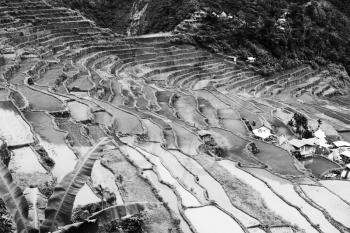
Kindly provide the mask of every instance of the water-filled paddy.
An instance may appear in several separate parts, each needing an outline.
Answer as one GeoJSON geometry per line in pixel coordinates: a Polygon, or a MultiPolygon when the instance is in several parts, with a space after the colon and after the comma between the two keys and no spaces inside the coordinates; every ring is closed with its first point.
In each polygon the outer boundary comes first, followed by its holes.
{"type": "Polygon", "coordinates": [[[147,140],[155,142],[159,142],[162,143],[164,139],[163,136],[163,132],[161,128],[156,124],[151,121],[152,120],[146,119],[142,119],[142,122],[147,132],[148,138],[147,140]]]}
{"type": "Polygon", "coordinates": [[[159,107],[157,101],[156,95],[155,94],[156,90],[151,87],[147,85],[146,84],[143,88],[145,98],[149,101],[151,107],[152,105],[152,108],[157,108],[159,107]]]}
{"type": "Polygon", "coordinates": [[[31,67],[35,65],[39,61],[36,59],[25,59],[21,64],[20,68],[12,77],[10,81],[12,84],[19,85],[23,85],[24,83],[25,78],[28,76],[26,73],[27,72],[31,69],[31,67]]]}
{"type": "Polygon", "coordinates": [[[320,181],[322,184],[324,186],[329,190],[337,195],[345,201],[350,204],[350,181],[346,180],[324,180],[320,181]]]}
{"type": "Polygon", "coordinates": [[[333,218],[337,221],[344,225],[345,227],[350,228],[350,206],[348,205],[338,197],[329,191],[325,188],[324,187],[316,186],[301,185],[302,190],[303,190],[307,197],[309,197],[312,201],[316,203],[327,211],[330,215],[333,218]]]}
{"type": "Polygon", "coordinates": [[[243,135],[247,135],[248,133],[247,129],[242,120],[241,121],[241,117],[238,112],[238,111],[235,110],[230,108],[220,108],[222,109],[218,109],[218,116],[220,120],[221,126],[225,129],[234,133],[235,133],[243,135]]]}
{"type": "Polygon", "coordinates": [[[154,169],[158,175],[160,180],[161,180],[166,184],[171,186],[174,188],[181,199],[183,205],[187,207],[199,206],[201,205],[197,198],[193,195],[180,184],[177,179],[176,180],[173,176],[162,163],[161,159],[145,151],[143,151],[143,155],[154,165],[154,169]]]}
{"type": "Polygon", "coordinates": [[[25,122],[20,113],[11,101],[0,101],[0,134],[6,141],[9,146],[15,146],[29,144],[34,142],[33,134],[32,134],[30,126],[25,122]]]}
{"type": "Polygon", "coordinates": [[[68,102],[67,106],[71,114],[71,117],[76,121],[86,121],[92,118],[91,112],[90,111],[90,107],[84,104],[74,101],[72,102],[68,102]]]}
{"type": "Polygon", "coordinates": [[[274,118],[274,122],[273,120],[272,124],[275,128],[276,132],[274,133],[278,136],[287,136],[285,137],[290,138],[294,136],[294,134],[292,132],[283,122],[276,118],[274,118]]]}
{"type": "Polygon", "coordinates": [[[179,125],[175,123],[173,123],[172,126],[176,136],[176,141],[179,148],[185,153],[191,155],[196,155],[198,147],[202,144],[198,137],[194,134],[182,126],[179,125]]]}
{"type": "Polygon", "coordinates": [[[337,164],[332,161],[331,161],[326,158],[319,156],[317,157],[308,158],[306,159],[301,161],[305,168],[310,170],[312,173],[313,174],[318,177],[320,176],[331,169],[340,168],[340,165],[337,164]]]}
{"type": "Polygon", "coordinates": [[[101,202],[102,200],[99,198],[97,196],[86,183],[78,192],[74,201],[73,208],[79,207],[80,206],[84,206],[89,204],[101,202]]]}
{"type": "Polygon", "coordinates": [[[17,173],[33,173],[37,172],[42,173],[46,173],[46,171],[43,166],[39,163],[38,158],[35,152],[29,147],[25,147],[21,148],[15,149],[11,152],[13,152],[13,156],[11,158],[9,165],[9,169],[14,171],[17,173]]]}
{"type": "Polygon", "coordinates": [[[247,231],[249,231],[249,233],[265,233],[265,231],[260,228],[256,227],[258,228],[251,228],[247,231]]]}
{"type": "Polygon", "coordinates": [[[198,183],[205,188],[208,194],[209,200],[214,200],[219,206],[227,211],[236,217],[246,226],[250,226],[259,224],[259,222],[242,211],[234,206],[232,204],[228,196],[223,187],[212,175],[208,173],[205,169],[210,169],[210,167],[202,167],[198,162],[184,154],[176,150],[172,150],[171,152],[178,160],[182,165],[195,174],[199,178],[198,183]]]}
{"type": "Polygon", "coordinates": [[[206,122],[204,120],[204,116],[200,115],[197,109],[197,103],[195,98],[191,96],[181,96],[176,99],[174,106],[179,117],[191,125],[196,127],[197,128],[206,128],[207,126],[206,122]]]}
{"type": "Polygon", "coordinates": [[[116,198],[116,203],[117,205],[121,205],[124,203],[119,191],[119,189],[116,184],[115,181],[115,177],[113,173],[109,170],[103,166],[101,164],[100,160],[97,160],[94,164],[93,169],[92,167],[91,175],[92,183],[95,188],[101,188],[106,191],[114,194],[116,198]]]}
{"type": "Polygon", "coordinates": [[[343,139],[344,140],[350,142],[350,131],[348,132],[341,132],[339,133],[343,139]]]}
{"type": "Polygon", "coordinates": [[[189,227],[185,220],[183,218],[179,210],[178,200],[177,197],[171,189],[167,186],[159,182],[158,178],[156,173],[150,170],[148,170],[143,172],[143,176],[151,182],[152,186],[154,186],[159,192],[159,194],[168,205],[171,210],[176,214],[176,217],[180,219],[180,229],[185,233],[192,233],[192,232],[189,227]]]}
{"type": "Polygon", "coordinates": [[[92,146],[88,138],[83,135],[84,129],[83,125],[78,123],[76,123],[71,120],[64,118],[57,118],[56,117],[55,122],[59,128],[60,129],[68,133],[68,137],[70,145],[78,152],[80,156],[84,156],[85,154],[91,147],[92,146]]]}
{"type": "Polygon", "coordinates": [[[198,233],[211,233],[215,232],[226,233],[233,233],[231,232],[240,233],[244,233],[243,229],[240,226],[235,220],[225,213],[216,207],[212,206],[207,206],[203,207],[186,209],[185,214],[191,222],[198,233]]]}
{"type": "Polygon", "coordinates": [[[165,141],[165,147],[169,149],[177,149],[178,147],[176,141],[176,137],[172,128],[170,127],[168,128],[163,129],[163,133],[165,141]]]}
{"type": "Polygon", "coordinates": [[[55,64],[47,71],[40,76],[43,76],[39,79],[34,82],[40,86],[44,86],[51,87],[55,86],[55,82],[57,78],[58,79],[61,74],[63,74],[63,69],[62,71],[63,66],[59,64],[55,64]]]}
{"type": "Polygon", "coordinates": [[[205,195],[205,189],[204,189],[196,183],[194,175],[184,168],[179,162],[174,155],[161,147],[159,143],[148,143],[140,145],[141,148],[150,153],[154,155],[160,159],[163,165],[178,181],[180,183],[189,190],[191,190],[191,193],[202,203],[207,203],[205,195]]]}
{"type": "Polygon", "coordinates": [[[255,160],[253,156],[245,149],[247,144],[250,142],[228,131],[220,129],[221,128],[213,128],[208,132],[211,132],[212,137],[214,138],[219,147],[223,149],[224,153],[222,157],[228,159],[235,161],[240,162],[244,165],[244,164],[259,165],[257,166],[262,165],[256,160],[255,160]]]}
{"type": "Polygon", "coordinates": [[[122,110],[102,101],[90,98],[88,99],[92,102],[107,110],[113,117],[115,121],[117,127],[117,131],[118,131],[125,134],[139,134],[143,133],[144,129],[143,130],[142,124],[139,118],[136,116],[132,114],[122,110]]]}
{"type": "Polygon", "coordinates": [[[93,84],[88,77],[89,76],[79,76],[78,78],[73,81],[70,82],[69,80],[67,83],[67,87],[70,91],[73,88],[77,88],[82,91],[88,91],[92,89],[93,88],[93,84]]]}
{"type": "Polygon", "coordinates": [[[121,146],[119,149],[122,154],[128,157],[131,162],[136,166],[141,169],[152,169],[152,165],[140,152],[129,146],[121,146]]]}
{"type": "Polygon", "coordinates": [[[60,111],[64,110],[64,107],[62,102],[58,99],[52,96],[45,93],[34,90],[26,86],[22,86],[18,87],[19,92],[28,100],[28,101],[32,110],[53,111],[60,111]]]}
{"type": "Polygon", "coordinates": [[[94,122],[96,123],[104,126],[107,127],[111,126],[113,122],[113,118],[109,113],[102,111],[98,111],[100,112],[94,112],[93,114],[94,118],[94,122]]]}
{"type": "Polygon", "coordinates": [[[266,204],[266,206],[284,219],[293,224],[297,225],[302,229],[309,233],[314,232],[319,232],[313,228],[309,222],[301,215],[297,209],[290,206],[286,203],[279,197],[273,192],[271,190],[265,183],[259,180],[248,173],[236,167],[235,163],[225,160],[227,161],[219,161],[220,165],[226,169],[234,176],[246,183],[250,185],[257,191],[258,191],[263,198],[266,204]]]}
{"type": "Polygon", "coordinates": [[[342,112],[336,112],[328,109],[321,106],[315,105],[311,106],[320,112],[330,117],[340,121],[346,124],[350,124],[350,119],[349,115],[341,113],[342,112]]]}
{"type": "Polygon", "coordinates": [[[123,96],[122,95],[121,91],[121,87],[117,80],[115,80],[113,79],[111,83],[112,90],[113,92],[113,96],[111,100],[111,103],[116,106],[120,106],[123,105],[124,101],[125,101],[125,97],[123,96]]]}
{"type": "Polygon", "coordinates": [[[285,200],[290,203],[300,208],[301,212],[305,214],[310,220],[313,224],[318,224],[323,232],[332,233],[330,232],[336,233],[340,233],[327,219],[322,212],[311,205],[302,198],[295,190],[292,183],[285,179],[279,177],[263,169],[247,168],[243,169],[265,182],[270,186],[272,190],[285,200]]]}
{"type": "Polygon", "coordinates": [[[219,127],[219,122],[217,109],[213,107],[209,101],[203,98],[199,97],[198,99],[197,97],[198,104],[198,108],[201,113],[208,119],[208,124],[212,127],[219,127]]]}
{"type": "Polygon", "coordinates": [[[8,89],[2,88],[0,85],[0,101],[4,101],[8,100],[8,99],[10,92],[8,89]]]}
{"type": "Polygon", "coordinates": [[[65,140],[65,132],[57,131],[54,127],[52,120],[48,115],[43,112],[24,112],[25,116],[28,121],[32,124],[33,128],[36,133],[39,140],[39,144],[44,147],[50,157],[55,161],[55,165],[52,171],[53,175],[58,178],[58,180],[62,179],[64,176],[73,170],[76,163],[76,156],[70,148],[66,145],[65,140]]]}
{"type": "Polygon", "coordinates": [[[271,233],[293,233],[295,232],[292,228],[288,227],[272,227],[274,228],[270,228],[271,233]]]}
{"type": "Polygon", "coordinates": [[[276,146],[258,141],[254,141],[260,151],[259,153],[255,154],[256,158],[257,158],[261,161],[266,164],[274,171],[280,174],[285,175],[289,175],[298,176],[303,175],[303,173],[299,171],[296,167],[294,163],[296,162],[292,156],[285,150],[282,149],[276,146]]]}

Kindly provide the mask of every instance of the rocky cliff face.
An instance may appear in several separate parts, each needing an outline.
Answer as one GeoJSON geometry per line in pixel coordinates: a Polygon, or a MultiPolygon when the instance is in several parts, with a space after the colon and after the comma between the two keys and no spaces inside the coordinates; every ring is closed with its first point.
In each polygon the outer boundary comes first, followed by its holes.
{"type": "Polygon", "coordinates": [[[129,16],[130,22],[127,29],[127,35],[135,35],[140,34],[145,31],[145,27],[147,24],[145,18],[146,20],[146,12],[149,6],[149,0],[135,0],[134,2],[129,16]]]}

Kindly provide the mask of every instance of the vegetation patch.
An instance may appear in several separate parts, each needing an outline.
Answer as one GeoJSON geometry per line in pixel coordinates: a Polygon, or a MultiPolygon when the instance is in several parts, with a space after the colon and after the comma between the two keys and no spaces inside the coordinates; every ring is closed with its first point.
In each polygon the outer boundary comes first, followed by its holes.
{"type": "Polygon", "coordinates": [[[55,164],[54,160],[50,157],[49,156],[45,149],[41,146],[37,146],[34,148],[37,153],[38,153],[41,163],[46,169],[51,170],[53,168],[55,164]]]}
{"type": "Polygon", "coordinates": [[[275,213],[268,209],[261,196],[251,187],[249,185],[234,177],[228,172],[220,166],[215,161],[204,154],[199,157],[194,157],[194,159],[204,167],[210,175],[211,175],[221,184],[229,198],[232,204],[243,211],[259,220],[262,224],[269,225],[283,225],[287,223],[278,216],[275,213]]]}
{"type": "Polygon", "coordinates": [[[18,186],[23,190],[28,187],[38,187],[39,191],[44,195],[49,198],[53,192],[54,187],[56,184],[56,179],[52,177],[52,176],[48,174],[38,173],[32,173],[28,174],[28,173],[23,174],[19,173],[14,173],[12,175],[18,186]]]}
{"type": "MultiPolygon", "coordinates": [[[[132,202],[142,202],[142,201],[154,203],[159,203],[153,189],[149,185],[138,173],[137,169],[127,161],[123,155],[119,151],[116,150],[106,153],[101,161],[102,165],[103,165],[109,169],[115,174],[118,187],[121,195],[125,203],[132,202]]],[[[147,219],[144,223],[143,227],[149,232],[160,233],[166,232],[170,229],[177,229],[177,227],[166,208],[161,205],[159,207],[147,212],[147,219]]]]}
{"type": "Polygon", "coordinates": [[[5,206],[5,204],[1,198],[0,201],[0,232],[12,232],[15,230],[13,226],[14,226],[13,221],[12,223],[11,217],[8,211],[5,206]]]}

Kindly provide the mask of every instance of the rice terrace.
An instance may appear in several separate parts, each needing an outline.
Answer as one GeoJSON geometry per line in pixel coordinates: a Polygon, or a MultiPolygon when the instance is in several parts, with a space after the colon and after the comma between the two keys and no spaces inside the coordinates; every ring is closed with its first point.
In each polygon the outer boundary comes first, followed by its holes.
{"type": "MultiPolygon", "coordinates": [[[[319,52],[315,61],[305,55],[302,60],[298,51],[286,58],[268,49],[268,45],[254,39],[244,42],[237,40],[237,48],[228,51],[225,46],[233,47],[224,34],[232,36],[239,30],[268,30],[263,25],[250,23],[248,8],[231,13],[228,1],[220,0],[221,11],[209,1],[191,1],[198,3],[193,6],[186,0],[173,3],[179,11],[189,10],[180,17],[167,10],[169,24],[159,12],[165,12],[161,2],[138,0],[122,1],[114,18],[98,12],[101,1],[27,0],[0,0],[0,232],[32,233],[36,232],[123,233],[341,233],[350,232],[350,98],[349,57],[342,54],[336,62],[319,52]],[[219,36],[214,25],[221,25],[224,32],[219,36]],[[294,60],[293,66],[288,67],[282,62],[294,60]],[[153,8],[159,18],[150,15],[153,8]],[[277,64],[268,68],[271,61],[277,64]],[[228,25],[236,25],[233,31],[228,25]]],[[[300,9],[279,0],[280,7],[272,11],[280,16],[269,27],[286,36],[296,28],[294,13],[300,9]]],[[[323,28],[332,11],[340,12],[333,1],[293,1],[296,6],[302,6],[305,14],[313,14],[312,7],[324,10],[326,19],[316,27],[323,28]]],[[[246,1],[257,6],[268,0],[246,1]]],[[[350,26],[350,18],[344,17],[344,25],[350,26]]],[[[350,51],[349,35],[346,52],[350,51]]],[[[310,16],[310,24],[316,19],[310,16]]]]}

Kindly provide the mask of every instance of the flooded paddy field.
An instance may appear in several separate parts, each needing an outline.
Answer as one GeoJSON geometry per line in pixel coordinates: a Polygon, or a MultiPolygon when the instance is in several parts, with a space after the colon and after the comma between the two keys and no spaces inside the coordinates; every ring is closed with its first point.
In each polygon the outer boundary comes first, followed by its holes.
{"type": "Polygon", "coordinates": [[[26,118],[30,123],[32,125],[41,146],[45,149],[48,154],[50,158],[54,160],[55,164],[52,171],[53,175],[60,180],[67,174],[73,170],[76,162],[77,157],[73,152],[70,147],[67,146],[66,141],[66,133],[58,130],[57,126],[55,126],[52,118],[43,112],[25,112],[24,114],[26,118]]]}
{"type": "Polygon", "coordinates": [[[55,84],[56,80],[60,78],[60,77],[63,73],[63,66],[60,64],[54,64],[45,72],[43,73],[39,79],[35,80],[35,83],[40,86],[51,87],[55,86],[55,84]]]}
{"type": "Polygon", "coordinates": [[[2,88],[0,85],[0,101],[7,101],[10,94],[10,91],[8,89],[2,88]]]}
{"type": "Polygon", "coordinates": [[[181,96],[175,100],[174,107],[179,117],[190,124],[191,125],[198,128],[205,128],[208,126],[207,125],[204,118],[198,111],[197,105],[198,105],[195,98],[191,96],[181,96]]]}
{"type": "Polygon", "coordinates": [[[199,147],[202,143],[197,135],[193,133],[184,127],[176,123],[172,123],[174,124],[171,124],[174,134],[176,138],[176,143],[181,150],[185,153],[189,155],[196,155],[199,147]]]}
{"type": "Polygon", "coordinates": [[[45,93],[38,91],[32,89],[26,86],[20,86],[19,88],[18,86],[18,91],[23,95],[28,102],[29,105],[32,110],[45,111],[60,111],[64,110],[63,101],[62,103],[59,99],[45,93]]]}
{"type": "Polygon", "coordinates": [[[249,142],[249,141],[238,136],[228,131],[220,129],[221,128],[213,128],[209,130],[209,132],[214,139],[218,146],[223,149],[223,154],[222,156],[223,158],[235,161],[242,163],[243,167],[245,165],[253,165],[257,166],[261,165],[254,157],[246,148],[246,147],[249,142]]]}
{"type": "Polygon", "coordinates": [[[159,181],[156,173],[148,170],[143,173],[143,175],[152,185],[154,187],[158,190],[159,194],[169,206],[170,209],[175,213],[177,218],[181,220],[179,225],[181,230],[185,233],[190,233],[192,232],[189,226],[186,221],[182,216],[182,215],[179,210],[178,204],[178,200],[176,195],[168,186],[161,183],[159,181]]]}
{"type": "Polygon", "coordinates": [[[69,79],[66,83],[66,85],[69,91],[70,90],[77,89],[81,91],[88,91],[92,89],[93,88],[93,84],[89,79],[87,76],[78,76],[76,79],[71,81],[69,79]]]}
{"type": "Polygon", "coordinates": [[[27,123],[22,117],[19,111],[11,101],[0,101],[0,136],[6,141],[7,145],[12,146],[16,146],[30,144],[34,142],[33,134],[30,127],[27,123]]]}
{"type": "Polygon", "coordinates": [[[13,154],[9,164],[9,169],[11,169],[17,172],[22,173],[36,173],[34,172],[42,173],[46,173],[46,171],[44,167],[39,162],[37,154],[34,152],[32,148],[28,147],[25,147],[21,148],[12,150],[13,154]]]}
{"type": "Polygon", "coordinates": [[[68,142],[81,156],[85,154],[91,147],[91,143],[85,135],[83,135],[84,130],[82,124],[76,123],[68,119],[64,118],[58,118],[54,120],[59,129],[67,133],[66,137],[68,142]]]}
{"type": "Polygon", "coordinates": [[[340,231],[328,221],[324,213],[318,209],[314,207],[304,199],[302,197],[296,190],[293,183],[288,180],[282,178],[262,169],[248,168],[243,169],[247,171],[252,175],[262,181],[267,183],[270,189],[283,199],[286,203],[290,203],[299,208],[300,208],[300,212],[309,218],[311,222],[319,226],[322,231],[326,232],[330,232],[339,233],[340,231]]]}
{"type": "Polygon", "coordinates": [[[271,190],[265,183],[257,179],[253,176],[236,167],[233,162],[225,161],[221,161],[220,164],[222,166],[230,172],[234,176],[238,178],[238,179],[251,185],[251,187],[255,190],[261,195],[267,206],[270,209],[285,220],[300,227],[303,230],[307,232],[319,232],[313,228],[311,224],[300,214],[298,210],[290,206],[282,199],[273,192],[271,190]]]}
{"type": "Polygon", "coordinates": [[[348,195],[350,192],[350,182],[346,180],[324,180],[319,182],[329,190],[340,197],[342,199],[349,204],[350,202],[350,196],[348,195]]]}
{"type": "Polygon", "coordinates": [[[340,136],[342,137],[344,141],[348,141],[349,143],[350,139],[350,131],[348,132],[339,132],[340,136]]]}
{"type": "Polygon", "coordinates": [[[197,97],[198,105],[198,109],[201,113],[207,119],[209,126],[214,127],[219,127],[219,122],[217,109],[214,108],[210,102],[203,98],[199,97],[198,99],[197,97]]]}
{"type": "Polygon", "coordinates": [[[197,231],[197,232],[202,233],[209,233],[217,231],[224,233],[228,233],[233,232],[242,233],[244,232],[238,223],[228,215],[221,211],[217,208],[212,206],[205,206],[207,207],[195,208],[191,208],[185,211],[186,215],[192,223],[197,231]],[[209,222],[214,221],[219,225],[214,225],[209,222]]]}
{"type": "Polygon", "coordinates": [[[146,128],[148,139],[150,141],[162,143],[164,141],[164,137],[163,132],[161,127],[150,120],[148,119],[142,119],[142,122],[145,128],[146,128]]]}
{"type": "Polygon", "coordinates": [[[348,228],[349,228],[350,224],[349,218],[350,214],[350,206],[345,203],[345,202],[325,188],[320,186],[314,186],[302,185],[301,187],[306,196],[309,198],[319,206],[327,211],[332,218],[344,226],[348,228]]]}
{"type": "Polygon", "coordinates": [[[318,156],[320,157],[314,157],[305,159],[301,161],[301,162],[305,168],[311,171],[316,177],[320,177],[323,174],[332,169],[336,169],[341,167],[341,166],[334,162],[329,160],[329,159],[322,157],[318,156]]]}
{"type": "Polygon", "coordinates": [[[257,141],[253,142],[256,144],[260,152],[259,152],[254,156],[258,159],[269,166],[269,168],[273,170],[273,171],[282,175],[291,176],[302,176],[303,174],[302,172],[298,170],[295,164],[296,163],[297,163],[296,159],[291,156],[287,151],[276,146],[270,144],[257,141]]]}
{"type": "MultiPolygon", "coordinates": [[[[116,150],[112,150],[106,154],[101,161],[101,164],[112,171],[116,178],[116,183],[119,189],[122,198],[125,203],[141,202],[160,203],[156,196],[152,191],[152,187],[139,174],[136,167],[133,166],[121,153],[116,150]]],[[[150,211],[150,217],[158,219],[158,222],[149,222],[147,225],[148,229],[153,232],[166,232],[170,228],[174,228],[173,223],[170,221],[171,217],[169,213],[166,208],[162,205],[158,205],[156,209],[150,211]]]]}
{"type": "Polygon", "coordinates": [[[192,195],[196,197],[201,203],[206,203],[205,190],[197,183],[194,175],[188,170],[182,166],[182,165],[176,158],[173,154],[164,149],[157,143],[148,143],[144,145],[140,145],[140,147],[149,153],[158,157],[163,165],[173,176],[177,178],[180,183],[189,190],[191,190],[192,195]]]}
{"type": "Polygon", "coordinates": [[[349,125],[350,123],[350,119],[349,115],[336,111],[333,111],[324,107],[315,105],[311,106],[314,108],[325,115],[340,121],[341,122],[342,122],[349,125]]]}
{"type": "Polygon", "coordinates": [[[74,120],[78,122],[85,121],[92,119],[92,116],[90,107],[84,104],[74,101],[72,102],[68,102],[67,106],[71,114],[71,116],[74,120]]]}

